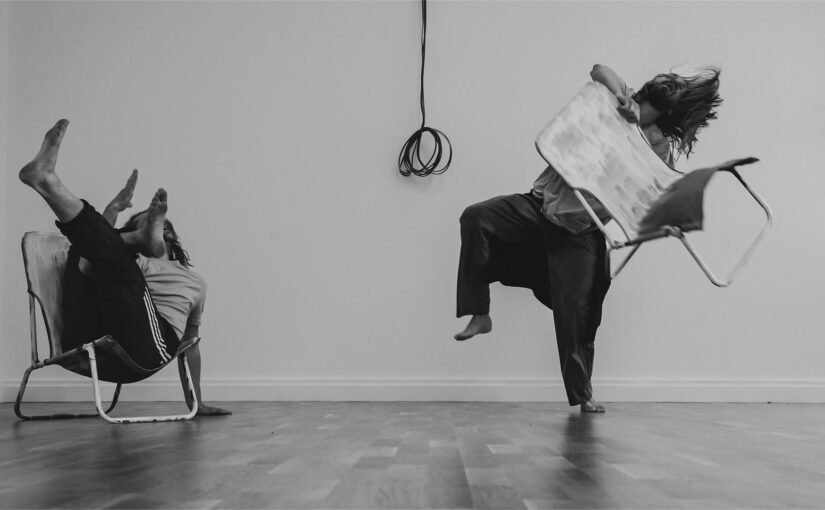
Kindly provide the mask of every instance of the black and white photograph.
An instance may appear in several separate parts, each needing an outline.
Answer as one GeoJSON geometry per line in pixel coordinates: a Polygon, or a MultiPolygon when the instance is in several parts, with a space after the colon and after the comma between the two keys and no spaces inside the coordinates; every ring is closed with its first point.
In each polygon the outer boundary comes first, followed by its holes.
{"type": "Polygon", "coordinates": [[[698,510],[825,509],[825,232],[821,208],[825,194],[825,0],[0,0],[0,457],[0,509],[601,509],[698,510]]]}

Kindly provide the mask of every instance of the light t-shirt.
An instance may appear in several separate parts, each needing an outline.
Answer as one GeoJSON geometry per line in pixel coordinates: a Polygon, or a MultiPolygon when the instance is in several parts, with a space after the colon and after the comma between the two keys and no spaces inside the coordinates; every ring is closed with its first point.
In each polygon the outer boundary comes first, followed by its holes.
{"type": "MultiPolygon", "coordinates": [[[[592,219],[571,188],[550,164],[533,183],[532,194],[542,200],[542,212],[553,223],[575,233],[580,233],[596,228],[592,219]]],[[[669,165],[673,166],[673,159],[669,140],[656,125],[652,125],[642,130],[651,146],[658,156],[669,165]]],[[[582,191],[583,196],[598,218],[604,223],[610,220],[610,216],[601,203],[585,191],[582,191]]],[[[631,97],[635,92],[624,84],[623,91],[626,96],[631,97]]]]}
{"type": "Polygon", "coordinates": [[[176,261],[157,258],[149,258],[139,255],[136,261],[143,274],[153,301],[162,317],[170,324],[178,335],[178,339],[182,340],[187,323],[196,326],[201,325],[202,315],[206,294],[206,283],[203,277],[190,269],[186,268],[176,261]]]}

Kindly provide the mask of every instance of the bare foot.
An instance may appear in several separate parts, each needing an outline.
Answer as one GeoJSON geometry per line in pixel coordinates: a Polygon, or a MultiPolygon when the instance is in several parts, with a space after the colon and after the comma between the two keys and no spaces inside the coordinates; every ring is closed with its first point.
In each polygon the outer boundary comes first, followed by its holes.
{"type": "Polygon", "coordinates": [[[210,406],[199,402],[198,409],[196,415],[199,416],[215,416],[230,415],[233,413],[226,409],[210,406]]]}
{"type": "Polygon", "coordinates": [[[606,411],[604,406],[595,402],[591,400],[586,401],[580,404],[582,414],[583,413],[605,413],[606,411]]]}
{"type": "Polygon", "coordinates": [[[114,227],[119,214],[132,206],[132,201],[138,178],[138,169],[133,169],[124,186],[103,210],[102,214],[107,221],[114,227]]]}
{"type": "Polygon", "coordinates": [[[454,339],[460,341],[466,340],[478,334],[482,334],[490,332],[492,328],[492,324],[490,316],[487,314],[482,315],[474,315],[470,320],[468,324],[464,330],[454,335],[454,339]]]}
{"type": "Polygon", "coordinates": [[[67,119],[61,119],[46,133],[40,150],[33,160],[24,166],[19,173],[19,177],[22,182],[37,190],[47,187],[55,182],[59,182],[55,173],[56,164],[60,145],[69,123],[67,119]]]}
{"type": "Polygon", "coordinates": [[[138,178],[138,169],[133,169],[125,184],[124,188],[118,192],[107,207],[113,208],[115,210],[119,213],[133,206],[132,205],[131,201],[135,191],[138,178]]]}
{"type": "Polygon", "coordinates": [[[148,257],[161,257],[166,251],[166,246],[163,235],[164,231],[164,224],[168,208],[167,197],[167,193],[163,188],[159,188],[155,194],[149,206],[146,211],[146,220],[139,231],[140,241],[139,245],[141,253],[148,257]]]}

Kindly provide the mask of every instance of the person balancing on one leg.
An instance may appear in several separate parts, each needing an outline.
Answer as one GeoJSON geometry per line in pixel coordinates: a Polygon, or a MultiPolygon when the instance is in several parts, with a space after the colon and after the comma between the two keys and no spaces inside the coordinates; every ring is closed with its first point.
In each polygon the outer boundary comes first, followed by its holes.
{"type": "MultiPolygon", "coordinates": [[[[472,316],[465,329],[453,336],[456,340],[463,341],[492,330],[489,285],[494,282],[531,289],[540,302],[553,310],[555,329],[563,379],[569,404],[580,406],[582,412],[604,412],[604,407],[593,400],[591,380],[596,332],[601,320],[603,302],[610,284],[605,241],[589,215],[570,188],[552,166],[548,166],[537,179],[529,193],[500,196],[467,207],[461,216],[461,246],[457,287],[457,317],[472,316]]],[[[708,68],[693,76],[682,76],[672,73],[656,75],[637,92],[632,91],[618,75],[606,66],[596,64],[590,72],[592,79],[605,85],[619,100],[618,112],[629,122],[638,123],[659,157],[673,166],[672,146],[679,154],[690,155],[698,132],[717,116],[714,110],[722,102],[718,94],[720,70],[708,68]]],[[[589,197],[589,204],[603,222],[609,221],[609,215],[599,202],[589,197]]]]}

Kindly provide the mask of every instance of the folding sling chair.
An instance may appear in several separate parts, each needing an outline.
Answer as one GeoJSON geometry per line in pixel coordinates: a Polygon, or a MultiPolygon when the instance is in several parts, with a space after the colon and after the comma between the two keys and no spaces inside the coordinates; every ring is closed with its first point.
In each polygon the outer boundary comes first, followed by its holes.
{"type": "Polygon", "coordinates": [[[62,286],[69,245],[68,239],[58,233],[28,232],[22,238],[22,248],[29,302],[31,342],[31,366],[25,371],[14,406],[15,415],[24,420],[78,418],[99,416],[111,423],[126,423],[189,420],[196,414],[198,405],[185,352],[198,343],[200,338],[182,342],[174,357],[161,366],[149,369],[140,366],[132,359],[113,337],[107,335],[64,353],[61,341],[63,329],[62,303],[63,297],[62,286]],[[117,403],[122,384],[140,381],[154,374],[179,355],[182,361],[189,387],[189,395],[193,405],[187,414],[163,416],[113,417],[107,414],[112,411],[117,403]],[[32,416],[21,413],[21,404],[31,371],[50,365],[58,365],[68,370],[91,378],[98,414],[59,414],[32,416]],[[40,308],[50,349],[49,357],[40,362],[38,353],[36,307],[40,308]],[[117,384],[110,406],[105,411],[101,401],[99,380],[117,384]]]}
{"type": "Polygon", "coordinates": [[[617,112],[618,100],[605,86],[597,82],[589,82],[539,134],[535,143],[540,154],[566,181],[605,237],[610,251],[626,248],[632,248],[611,277],[617,276],[641,245],[651,240],[667,237],[679,239],[710,281],[716,286],[725,287],[731,284],[735,275],[744,265],[771,224],[773,217],[770,208],[743,179],[735,167],[759,161],[752,157],[731,160],[715,166],[682,173],[675,170],[662,161],[652,149],[638,126],[627,121],[617,112]],[[717,277],[688,240],[685,233],[703,228],[703,197],[708,181],[717,171],[727,171],[737,179],[765,212],[766,220],[761,230],[725,278],[717,277]],[[585,199],[586,192],[601,203],[623,232],[625,241],[614,239],[585,199]]]}

